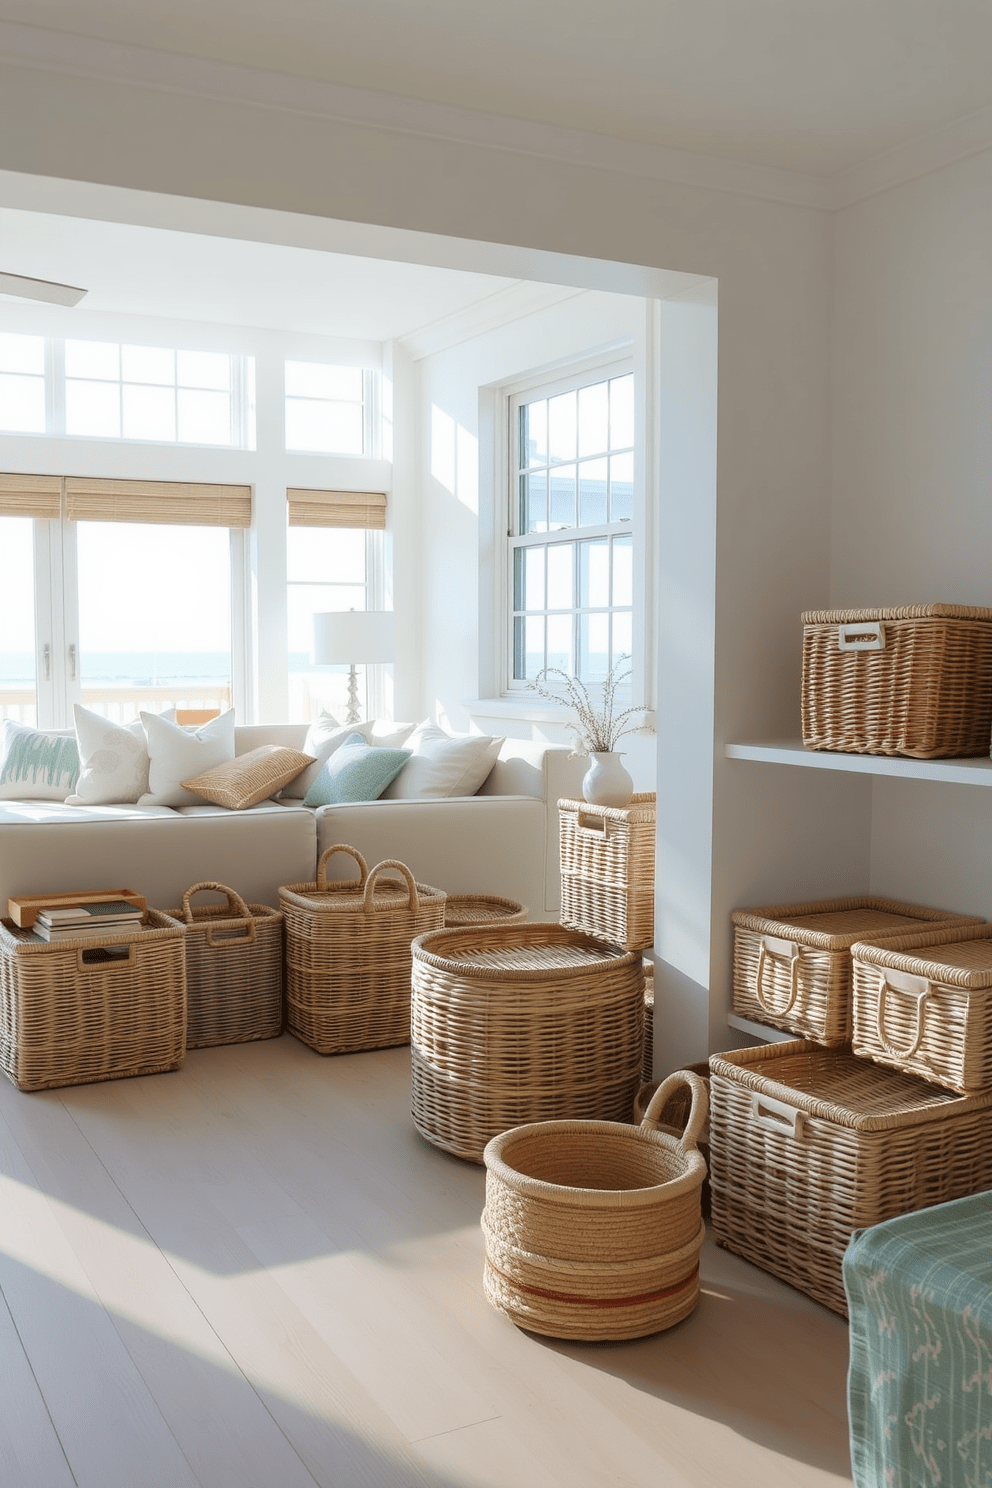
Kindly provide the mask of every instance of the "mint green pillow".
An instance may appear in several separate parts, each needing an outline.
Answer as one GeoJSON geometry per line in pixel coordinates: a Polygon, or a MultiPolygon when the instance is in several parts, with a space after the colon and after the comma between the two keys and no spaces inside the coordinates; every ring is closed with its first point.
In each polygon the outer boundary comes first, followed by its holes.
{"type": "Polygon", "coordinates": [[[303,806],[311,807],[376,800],[395,778],[410,757],[411,751],[370,746],[357,732],[348,736],[326,761],[304,798],[303,806]]]}
{"type": "Polygon", "coordinates": [[[64,802],[76,786],[80,769],[78,749],[74,731],[46,731],[6,718],[0,725],[0,799],[45,799],[64,802]]]}

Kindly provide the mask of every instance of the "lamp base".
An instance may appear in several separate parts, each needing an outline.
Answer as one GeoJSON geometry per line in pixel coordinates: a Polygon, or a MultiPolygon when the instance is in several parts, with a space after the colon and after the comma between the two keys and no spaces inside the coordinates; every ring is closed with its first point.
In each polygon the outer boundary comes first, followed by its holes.
{"type": "Polygon", "coordinates": [[[356,666],[353,662],[350,666],[348,688],[348,710],[345,722],[350,725],[360,723],[361,715],[359,708],[357,676],[356,666]]]}

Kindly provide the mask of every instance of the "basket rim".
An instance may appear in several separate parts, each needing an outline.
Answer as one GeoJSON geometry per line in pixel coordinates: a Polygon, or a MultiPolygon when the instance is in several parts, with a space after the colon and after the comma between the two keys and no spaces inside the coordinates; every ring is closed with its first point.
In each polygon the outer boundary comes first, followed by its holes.
{"type": "Polygon", "coordinates": [[[842,624],[882,620],[952,619],[965,620],[992,621],[992,609],[988,608],[937,602],[932,604],[803,611],[800,619],[804,625],[842,624]]]}
{"type": "Polygon", "coordinates": [[[992,1108],[992,1088],[966,1094],[948,1090],[854,1054],[850,1040],[830,1050],[814,1040],[800,1038],[792,1040],[725,1052],[710,1056],[711,1083],[722,1078],[735,1086],[772,1097],[794,1107],[809,1117],[862,1133],[895,1132],[960,1115],[976,1113],[992,1108]],[[870,1067],[873,1077],[883,1080],[899,1075],[904,1079],[912,1079],[919,1087],[919,1099],[915,1104],[908,1102],[882,1114],[864,1114],[792,1086],[761,1070],[762,1063],[808,1053],[837,1056],[846,1055],[857,1064],[870,1067]]]}
{"type": "Polygon", "coordinates": [[[446,956],[432,948],[436,942],[453,948],[458,938],[474,940],[484,933],[495,938],[493,948],[525,946],[529,941],[537,945],[580,945],[594,952],[587,961],[580,964],[562,964],[552,969],[557,976],[586,976],[606,967],[612,969],[641,964],[643,958],[640,950],[627,951],[599,940],[588,934],[558,922],[516,920],[503,923],[497,920],[493,922],[428,930],[417,936],[411,943],[412,961],[451,975],[470,974],[473,980],[490,980],[547,983],[549,967],[491,966],[467,957],[446,956]]]}
{"type": "Polygon", "coordinates": [[[509,1129],[490,1139],[483,1152],[483,1161],[488,1173],[521,1195],[540,1199],[572,1208],[609,1209],[646,1207],[655,1204],[660,1197],[674,1197],[701,1185],[707,1173],[706,1161],[694,1146],[685,1148],[679,1138],[668,1133],[622,1122],[564,1119],[552,1121],[526,1123],[509,1129]],[[582,1137],[609,1136],[659,1149],[683,1165],[683,1172],[659,1183],[636,1188],[622,1189],[586,1188],[534,1178],[511,1166],[502,1153],[515,1142],[534,1134],[554,1139],[577,1135],[582,1137]]]}

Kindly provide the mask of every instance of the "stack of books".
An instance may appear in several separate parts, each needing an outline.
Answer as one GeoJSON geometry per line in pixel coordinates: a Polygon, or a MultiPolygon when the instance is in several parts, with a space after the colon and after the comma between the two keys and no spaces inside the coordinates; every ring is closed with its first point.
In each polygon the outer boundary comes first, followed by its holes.
{"type": "Polygon", "coordinates": [[[97,935],[117,935],[127,930],[139,928],[144,920],[141,907],[127,900],[117,899],[70,906],[44,907],[37,911],[33,929],[40,938],[50,942],[97,935]]]}

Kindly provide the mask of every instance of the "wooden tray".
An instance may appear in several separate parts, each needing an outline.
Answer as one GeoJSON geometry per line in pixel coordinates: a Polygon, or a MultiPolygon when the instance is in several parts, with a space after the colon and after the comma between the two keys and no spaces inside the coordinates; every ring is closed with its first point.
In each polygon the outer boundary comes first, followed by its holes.
{"type": "Polygon", "coordinates": [[[130,889],[116,888],[110,889],[79,891],[73,893],[47,894],[13,897],[8,900],[8,916],[18,928],[29,928],[34,925],[38,912],[45,908],[66,907],[111,901],[119,899],[128,901],[143,911],[147,911],[147,900],[144,896],[130,889]]]}

